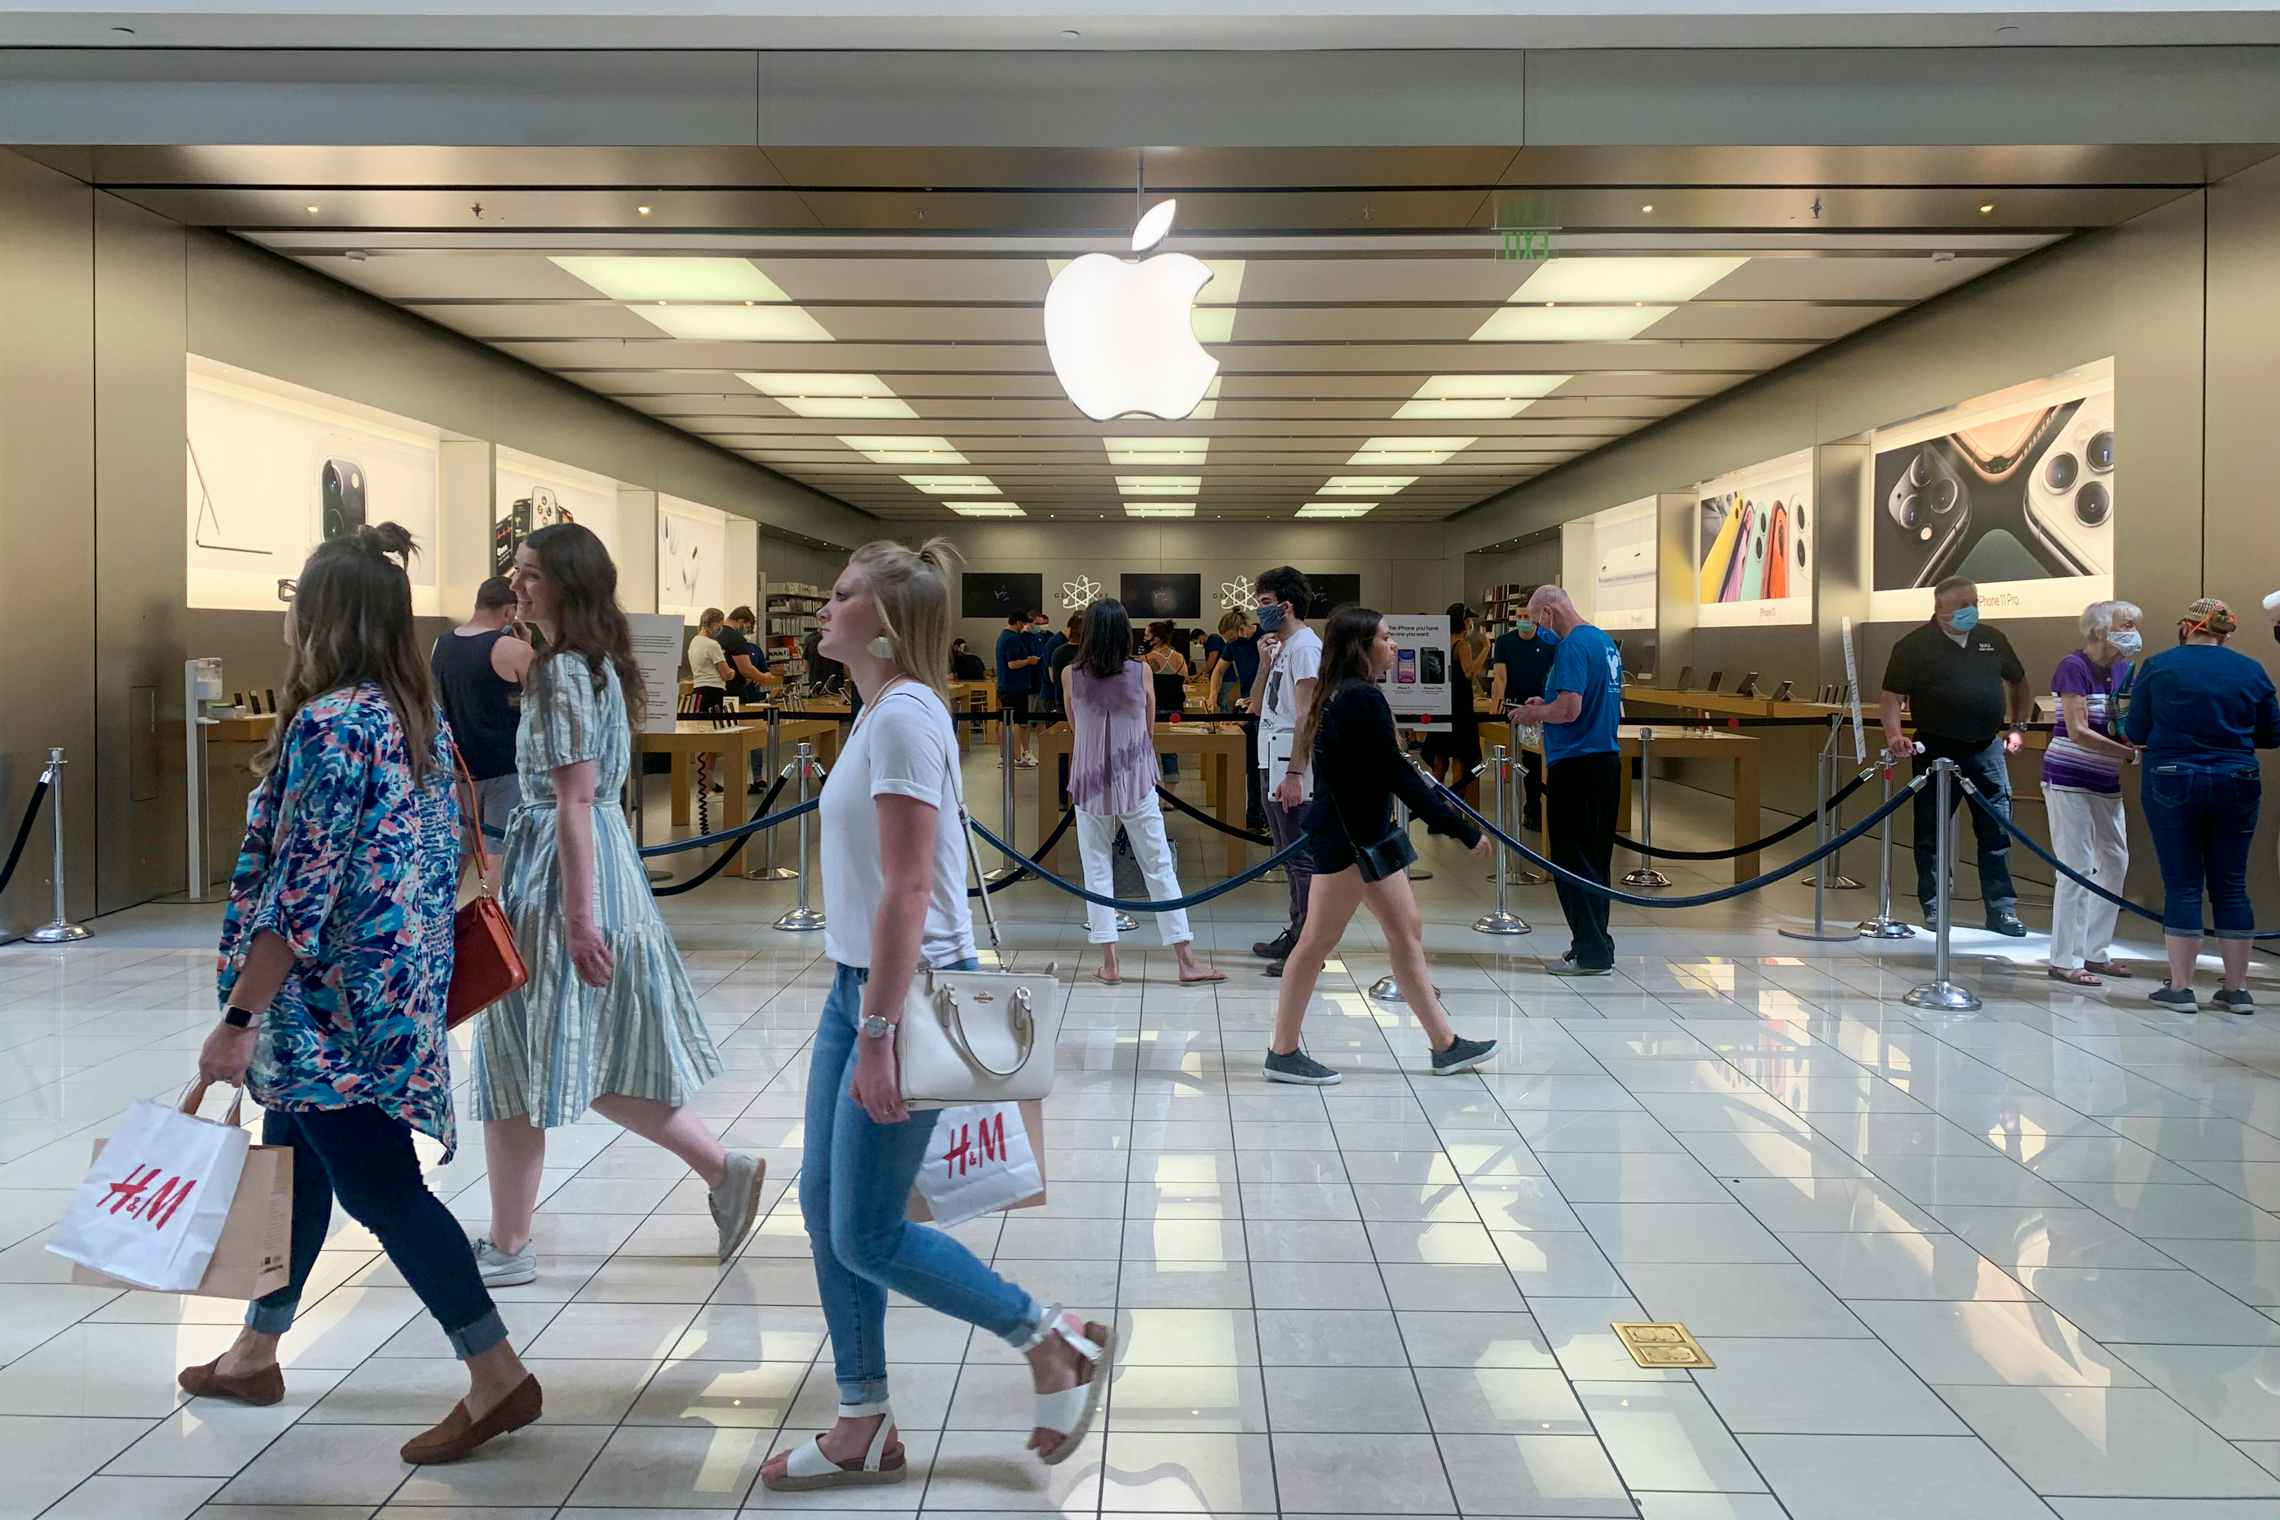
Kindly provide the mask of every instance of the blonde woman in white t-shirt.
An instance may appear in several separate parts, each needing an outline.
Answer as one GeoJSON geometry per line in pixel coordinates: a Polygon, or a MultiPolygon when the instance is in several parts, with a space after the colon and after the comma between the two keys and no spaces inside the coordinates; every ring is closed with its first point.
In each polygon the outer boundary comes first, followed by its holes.
{"type": "Polygon", "coordinates": [[[894,1041],[915,966],[973,968],[975,951],[966,892],[966,843],[958,810],[958,749],[942,688],[949,647],[952,546],[937,538],[918,550],[878,541],[856,550],[817,617],[821,653],[844,664],[867,700],[824,787],[820,811],[826,918],[825,949],[836,968],[811,1054],[799,1192],[831,1343],[840,1402],[833,1427],[769,1461],[761,1480],[773,1492],[900,1482],[909,1468],[889,1404],[885,1311],[890,1290],[989,1331],[1026,1354],[1037,1399],[1028,1447],[1051,1465],[1076,1453],[1110,1376],[1111,1330],[1047,1306],[994,1272],[950,1234],[904,1220],[905,1205],[928,1148],[937,1113],[909,1111],[901,1097],[894,1041]]]}

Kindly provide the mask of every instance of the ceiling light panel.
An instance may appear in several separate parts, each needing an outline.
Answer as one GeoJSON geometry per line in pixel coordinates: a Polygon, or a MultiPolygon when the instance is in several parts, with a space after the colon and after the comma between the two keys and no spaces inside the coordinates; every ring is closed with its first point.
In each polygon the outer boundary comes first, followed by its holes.
{"type": "Polygon", "coordinates": [[[1357,518],[1367,514],[1378,504],[1373,501],[1326,501],[1310,502],[1300,507],[1294,516],[1301,519],[1338,519],[1357,518]]]}
{"type": "Polygon", "coordinates": [[[787,305],[791,298],[755,265],[743,258],[709,258],[560,256],[548,261],[610,299],[631,302],[725,303],[751,301],[787,305]]]}
{"type": "Polygon", "coordinates": [[[803,309],[794,305],[720,305],[631,304],[626,308],[674,338],[692,341],[831,342],[833,336],[803,309]]]}
{"type": "Polygon", "coordinates": [[[779,402],[796,415],[814,418],[914,419],[918,415],[875,375],[813,372],[759,373],[740,372],[738,378],[779,402]]]}
{"type": "Polygon", "coordinates": [[[906,474],[899,477],[906,483],[925,494],[937,496],[975,496],[994,497],[999,494],[998,487],[985,475],[931,474],[906,474]]]}
{"type": "Polygon", "coordinates": [[[1478,440],[1474,437],[1373,437],[1365,442],[1348,460],[1349,465],[1436,465],[1444,463],[1478,440]]]}
{"type": "Polygon", "coordinates": [[[1193,518],[1196,513],[1196,503],[1192,501],[1180,502],[1124,502],[1124,511],[1129,518],[1193,518]]]}
{"type": "Polygon", "coordinates": [[[971,462],[945,438],[936,436],[906,435],[840,435],[838,442],[864,455],[876,463],[886,465],[963,465],[971,462]]]}
{"type": "Polygon", "coordinates": [[[1528,304],[1637,302],[1673,304],[1693,299],[1749,261],[1744,257],[1610,257],[1553,259],[1539,265],[1509,300],[1528,304]]]}
{"type": "Polygon", "coordinates": [[[1024,518],[1026,514],[1018,504],[1004,501],[953,501],[946,504],[949,511],[963,517],[980,518],[1024,518]]]}
{"type": "Polygon", "coordinates": [[[1678,308],[1668,305],[1637,306],[1507,306],[1492,314],[1470,337],[1473,342],[1564,342],[1621,341],[1633,338],[1678,308]]]}
{"type": "Polygon", "coordinates": [[[1194,475],[1119,475],[1114,478],[1119,491],[1126,496],[1193,495],[1200,491],[1202,477],[1194,475]]]}
{"type": "Polygon", "coordinates": [[[1417,480],[1417,476],[1369,475],[1336,475],[1329,478],[1320,489],[1322,495],[1383,496],[1396,494],[1417,480]]]}
{"type": "Polygon", "coordinates": [[[1508,420],[1573,378],[1564,374],[1466,374],[1431,376],[1395,414],[1397,420],[1476,419],[1508,420]]]}

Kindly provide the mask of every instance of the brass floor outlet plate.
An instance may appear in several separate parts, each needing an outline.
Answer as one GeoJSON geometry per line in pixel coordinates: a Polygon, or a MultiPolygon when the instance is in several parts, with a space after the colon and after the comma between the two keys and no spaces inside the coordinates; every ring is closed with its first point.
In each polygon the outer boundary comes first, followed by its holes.
{"type": "Polygon", "coordinates": [[[1637,1365],[1650,1369],[1710,1369],[1715,1365],[1685,1326],[1676,1322],[1611,1322],[1612,1328],[1637,1365]]]}

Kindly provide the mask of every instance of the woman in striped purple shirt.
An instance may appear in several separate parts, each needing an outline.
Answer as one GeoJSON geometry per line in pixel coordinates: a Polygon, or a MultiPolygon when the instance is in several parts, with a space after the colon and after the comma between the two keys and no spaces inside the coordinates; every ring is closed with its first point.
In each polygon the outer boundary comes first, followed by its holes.
{"type": "MultiPolygon", "coordinates": [[[[2138,606],[2122,600],[2091,603],[2080,616],[2083,645],[2060,660],[2051,685],[2061,708],[2043,764],[2042,785],[2055,855],[2112,892],[2120,893],[2129,862],[2120,770],[2136,763],[2136,750],[2114,737],[2133,672],[2132,659],[2142,651],[2138,606]]],[[[2101,986],[2100,976],[2127,977],[2132,973],[2111,958],[2110,944],[2120,910],[2115,905],[2062,875],[2054,892],[2050,978],[2083,987],[2101,986]]]]}

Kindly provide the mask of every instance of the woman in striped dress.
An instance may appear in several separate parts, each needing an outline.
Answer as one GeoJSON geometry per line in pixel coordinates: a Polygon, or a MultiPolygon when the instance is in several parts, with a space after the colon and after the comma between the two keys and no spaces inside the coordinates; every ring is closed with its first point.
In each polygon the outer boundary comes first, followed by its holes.
{"type": "Polygon", "coordinates": [[[546,650],[528,676],[515,754],[522,797],[507,831],[500,897],[530,971],[529,982],[478,1017],[470,1108],[485,1127],[492,1218],[476,1254],[486,1284],[504,1287],[535,1281],[539,1264],[531,1236],[548,1129],[576,1123],[589,1108],[684,1159],[707,1184],[722,1262],[732,1256],[754,1224],[765,1170],[757,1157],[729,1153],[686,1102],[723,1068],[673,941],[656,908],[619,799],[633,759],[631,708],[641,704],[641,684],[609,554],[589,528],[563,523],[536,531],[519,547],[513,578],[523,615],[544,634],[546,650]]]}

